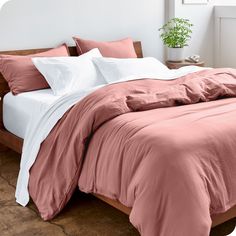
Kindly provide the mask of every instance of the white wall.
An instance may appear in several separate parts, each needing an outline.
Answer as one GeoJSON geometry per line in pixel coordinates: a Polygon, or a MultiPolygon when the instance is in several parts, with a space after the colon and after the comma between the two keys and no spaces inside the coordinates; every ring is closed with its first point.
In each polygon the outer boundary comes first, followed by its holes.
{"type": "Polygon", "coordinates": [[[164,22],[164,11],[165,0],[151,0],[147,1],[139,0],[101,0],[97,1],[91,0],[12,0],[5,5],[0,12],[0,51],[7,50],[34,48],[53,47],[65,41],[70,44],[74,44],[71,38],[74,34],[88,39],[101,40],[114,40],[130,36],[135,40],[141,40],[143,44],[143,48],[145,56],[154,56],[162,60],[163,58],[163,46],[158,35],[158,29],[164,22]]]}
{"type": "Polygon", "coordinates": [[[211,0],[211,2],[215,5],[236,5],[236,1],[234,0],[211,0]]]}
{"type": "Polygon", "coordinates": [[[213,41],[214,25],[213,8],[213,4],[201,5],[186,5],[182,4],[182,0],[170,0],[175,7],[174,13],[170,13],[170,17],[180,17],[189,19],[194,24],[192,37],[188,44],[190,46],[185,48],[185,57],[194,54],[199,54],[204,61],[205,61],[207,66],[213,66],[213,49],[214,45],[213,41]]]}
{"type": "Polygon", "coordinates": [[[199,54],[204,61],[205,59],[206,65],[210,66],[214,66],[214,25],[214,5],[236,5],[236,0],[209,0],[209,3],[206,5],[186,5],[182,4],[182,0],[170,0],[172,7],[169,12],[169,18],[175,17],[179,17],[186,18],[190,19],[193,24],[194,24],[192,38],[189,43],[189,47],[185,49],[185,56],[193,54],[199,54]],[[174,12],[173,10],[174,7],[174,12]]]}

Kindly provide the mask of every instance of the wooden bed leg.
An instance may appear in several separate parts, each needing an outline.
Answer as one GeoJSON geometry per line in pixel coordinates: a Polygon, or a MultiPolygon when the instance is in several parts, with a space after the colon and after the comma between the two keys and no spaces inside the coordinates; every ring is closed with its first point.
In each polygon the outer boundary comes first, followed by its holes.
{"type": "Polygon", "coordinates": [[[2,144],[0,144],[0,152],[3,152],[8,150],[8,147],[7,147],[2,144]]]}
{"type": "Polygon", "coordinates": [[[234,230],[236,226],[236,218],[233,219],[222,224],[213,228],[211,231],[210,236],[226,236],[232,233],[234,230]]]}

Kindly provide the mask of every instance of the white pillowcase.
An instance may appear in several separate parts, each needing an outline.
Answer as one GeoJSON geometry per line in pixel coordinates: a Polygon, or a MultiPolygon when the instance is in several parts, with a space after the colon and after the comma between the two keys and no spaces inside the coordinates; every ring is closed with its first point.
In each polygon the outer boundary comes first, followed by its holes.
{"type": "Polygon", "coordinates": [[[156,59],[151,57],[141,58],[124,59],[108,58],[101,58],[92,58],[93,61],[101,72],[108,83],[112,83],[121,81],[125,81],[137,79],[147,78],[156,79],[161,78],[171,71],[162,63],[156,59]]]}
{"type": "Polygon", "coordinates": [[[78,57],[40,57],[32,58],[33,63],[40,72],[43,75],[53,91],[54,95],[63,95],[71,92],[77,90],[85,90],[103,84],[107,84],[104,78],[100,72],[96,67],[92,61],[92,58],[99,57],[103,57],[97,48],[96,48],[78,57]]]}

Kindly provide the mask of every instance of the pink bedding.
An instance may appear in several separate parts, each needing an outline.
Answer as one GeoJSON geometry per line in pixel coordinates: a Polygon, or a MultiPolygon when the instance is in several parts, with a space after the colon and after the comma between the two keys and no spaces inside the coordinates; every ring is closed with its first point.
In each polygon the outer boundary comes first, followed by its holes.
{"type": "Polygon", "coordinates": [[[194,73],[172,81],[151,80],[147,79],[109,85],[96,91],[85,98],[68,111],[51,132],[42,145],[35,164],[31,169],[29,188],[30,195],[37,206],[43,219],[48,220],[58,214],[68,201],[77,186],[84,192],[98,193],[118,200],[125,205],[132,208],[130,220],[143,236],[208,236],[211,228],[211,216],[225,211],[236,204],[236,97],[236,74],[236,70],[230,69],[213,69],[194,73]]]}

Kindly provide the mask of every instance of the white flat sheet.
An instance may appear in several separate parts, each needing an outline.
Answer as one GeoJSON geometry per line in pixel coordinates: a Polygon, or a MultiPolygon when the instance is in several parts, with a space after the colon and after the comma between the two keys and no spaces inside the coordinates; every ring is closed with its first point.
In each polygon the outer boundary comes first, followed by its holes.
{"type": "Polygon", "coordinates": [[[15,96],[10,92],[4,96],[3,103],[3,122],[6,129],[17,136],[21,138],[25,137],[26,130],[30,121],[33,116],[36,116],[46,109],[57,100],[61,97],[53,95],[52,89],[45,89],[36,91],[23,93],[15,96]]]}

